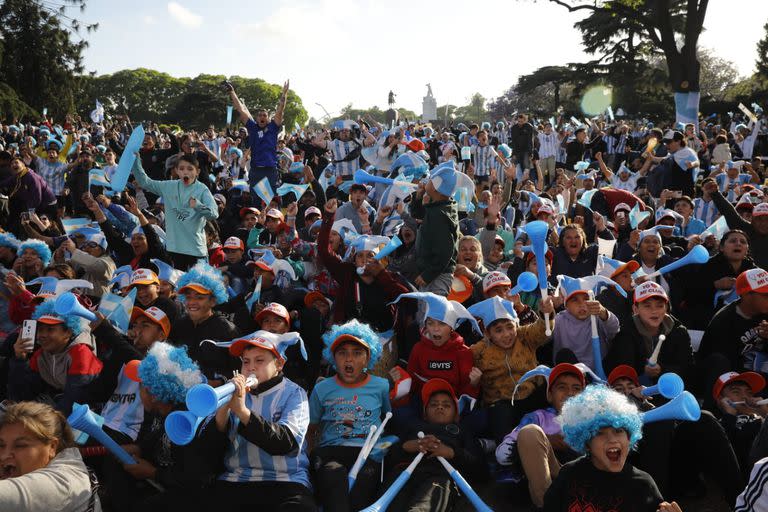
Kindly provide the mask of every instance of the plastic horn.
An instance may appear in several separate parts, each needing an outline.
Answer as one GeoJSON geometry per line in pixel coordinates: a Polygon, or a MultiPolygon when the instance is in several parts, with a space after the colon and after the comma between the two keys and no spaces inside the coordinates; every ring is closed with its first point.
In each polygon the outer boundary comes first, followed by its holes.
{"type": "Polygon", "coordinates": [[[384,430],[384,428],[392,416],[392,412],[387,412],[384,419],[379,426],[372,437],[369,434],[369,438],[364,445],[360,455],[357,457],[360,462],[358,468],[353,467],[353,471],[350,471],[349,478],[349,490],[353,487],[355,481],[358,473],[369,456],[378,441],[384,430]]]}
{"type": "Polygon", "coordinates": [[[106,448],[123,464],[137,464],[133,457],[104,432],[97,422],[96,418],[88,406],[83,404],[74,403],[71,413],[67,419],[70,426],[75,429],[86,433],[101,443],[106,448]]]}
{"type": "Polygon", "coordinates": [[[391,178],[386,178],[373,175],[361,169],[354,172],[353,179],[353,183],[358,184],[378,183],[382,184],[391,185],[396,181],[391,178]]]}
{"type": "MultiPolygon", "coordinates": [[[[541,293],[542,300],[545,300],[547,296],[547,283],[546,260],[547,245],[546,238],[549,226],[545,221],[534,221],[526,224],[525,230],[531,242],[531,247],[534,253],[537,264],[538,282],[541,293]]],[[[545,328],[547,336],[551,336],[550,316],[547,312],[545,315],[545,328]]]]}
{"type": "MultiPolygon", "coordinates": [[[[602,363],[602,355],[599,336],[597,326],[597,320],[596,315],[590,315],[591,327],[591,340],[594,362],[594,369],[599,378],[605,381],[607,378],[602,363]]],[[[590,301],[594,300],[594,293],[591,289],[588,293],[590,301]]]]}
{"type": "Polygon", "coordinates": [[[91,322],[96,320],[96,315],[87,309],[80,303],[75,295],[69,291],[57,297],[54,303],[54,309],[57,315],[64,316],[75,315],[83,318],[91,322]]]}
{"type": "MultiPolygon", "coordinates": [[[[234,392],[235,388],[234,383],[230,382],[219,387],[215,388],[207,384],[199,384],[194,386],[187,392],[186,399],[186,403],[188,410],[197,416],[206,417],[212,415],[217,409],[221,400],[225,397],[229,397],[234,392]]],[[[245,383],[247,387],[255,385],[257,381],[254,376],[249,376],[245,383]]]]}
{"type": "Polygon", "coordinates": [[[644,388],[641,393],[645,396],[650,396],[660,394],[668,399],[674,399],[684,391],[684,384],[680,376],[675,373],[670,372],[661,375],[656,385],[644,388]]]}
{"type": "MultiPolygon", "coordinates": [[[[403,472],[398,477],[377,501],[370,506],[362,510],[361,512],[382,512],[386,511],[388,507],[398,493],[409,479],[412,473],[423,457],[424,453],[420,452],[403,472]]],[[[419,438],[423,437],[423,433],[419,432],[419,438]]]]}
{"type": "Polygon", "coordinates": [[[377,425],[371,425],[369,432],[363,444],[355,462],[350,471],[348,477],[348,489],[351,490],[356,480],[356,478],[365,460],[365,456],[366,450],[370,443],[377,429],[377,425]]]}
{"type": "Polygon", "coordinates": [[[660,275],[674,271],[681,267],[691,264],[702,264],[707,262],[709,258],[709,253],[703,245],[697,245],[685,256],[673,262],[646,276],[649,280],[660,275]]]}
{"type": "Polygon", "coordinates": [[[395,235],[388,244],[379,250],[379,251],[374,257],[375,260],[380,260],[386,257],[393,252],[402,245],[402,241],[395,235]]]}
{"type": "MultiPolygon", "coordinates": [[[[174,411],[167,416],[164,423],[166,432],[170,440],[175,444],[181,446],[189,444],[194,438],[199,426],[206,416],[200,416],[188,411],[174,411]]],[[[230,399],[230,395],[223,395],[217,405],[217,409],[227,403],[230,399]]]]}
{"type": "Polygon", "coordinates": [[[644,423],[648,423],[660,421],[673,420],[698,421],[701,415],[701,410],[694,396],[689,391],[684,391],[667,404],[640,414],[644,423]]]}
{"type": "Polygon", "coordinates": [[[437,459],[443,466],[464,495],[478,512],[493,512],[493,510],[484,502],[463,477],[449,462],[439,455],[437,459]]]}
{"type": "Polygon", "coordinates": [[[656,366],[661,347],[666,338],[663,334],[659,336],[658,342],[653,352],[649,358],[648,361],[649,366],[656,366]]]}
{"type": "Polygon", "coordinates": [[[520,274],[518,278],[516,286],[511,289],[508,293],[508,295],[514,295],[520,293],[521,291],[530,292],[537,288],[538,284],[538,280],[535,274],[526,271],[520,274]]]}

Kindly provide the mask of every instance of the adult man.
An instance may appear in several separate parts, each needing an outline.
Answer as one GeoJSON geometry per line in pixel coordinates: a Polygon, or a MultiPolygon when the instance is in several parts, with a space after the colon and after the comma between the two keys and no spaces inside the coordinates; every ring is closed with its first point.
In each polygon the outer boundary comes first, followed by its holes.
{"type": "Polygon", "coordinates": [[[667,163],[663,179],[664,187],[670,190],[681,190],[683,195],[691,197],[695,196],[694,183],[694,169],[699,167],[700,163],[695,151],[687,147],[685,136],[681,132],[668,130],[664,137],[664,141],[672,159],[674,159],[667,163]]]}
{"type": "Polygon", "coordinates": [[[312,144],[317,147],[332,152],[332,162],[336,170],[337,178],[346,181],[351,180],[354,173],[359,167],[359,159],[362,147],[368,147],[374,145],[376,140],[367,130],[363,130],[362,134],[366,136],[362,142],[358,141],[354,133],[360,130],[359,125],[353,121],[349,120],[337,121],[332,125],[337,137],[332,140],[328,140],[324,138],[325,134],[321,133],[312,140],[312,144]]]}
{"type": "Polygon", "coordinates": [[[248,177],[249,184],[251,188],[262,179],[267,178],[273,190],[277,188],[278,173],[277,168],[277,138],[283,122],[283,116],[286,104],[289,87],[289,81],[285,81],[275,115],[270,121],[267,109],[259,108],[256,112],[256,118],[254,119],[247,108],[239,99],[232,84],[228,80],[225,84],[232,102],[239,115],[241,122],[245,123],[248,131],[248,141],[251,152],[251,159],[248,177]]]}
{"type": "Polygon", "coordinates": [[[556,178],[556,159],[559,151],[560,141],[558,134],[554,131],[551,123],[547,122],[544,127],[544,131],[537,134],[539,149],[538,148],[540,165],[545,177],[550,184],[554,183],[556,178]]]}
{"type": "Polygon", "coordinates": [[[526,114],[519,114],[517,118],[517,123],[511,127],[509,144],[517,161],[521,166],[523,171],[532,169],[531,157],[534,147],[534,138],[535,130],[533,126],[528,122],[528,118],[526,114]]]}

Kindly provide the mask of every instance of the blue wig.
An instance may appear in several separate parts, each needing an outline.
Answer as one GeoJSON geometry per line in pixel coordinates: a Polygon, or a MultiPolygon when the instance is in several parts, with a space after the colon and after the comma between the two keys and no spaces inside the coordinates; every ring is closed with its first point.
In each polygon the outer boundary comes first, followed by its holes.
{"type": "Polygon", "coordinates": [[[156,342],[152,346],[146,356],[138,366],[138,375],[142,383],[154,397],[166,403],[177,404],[185,402],[187,391],[195,385],[206,382],[197,364],[188,356],[186,347],[176,347],[164,342],[156,342]]]}
{"type": "Polygon", "coordinates": [[[20,242],[13,234],[9,233],[0,233],[0,247],[6,247],[14,250],[15,251],[19,248],[20,242]]]}
{"type": "Polygon", "coordinates": [[[54,306],[55,299],[51,298],[44,301],[37,306],[32,316],[32,319],[37,320],[44,315],[52,316],[64,319],[66,328],[72,331],[74,337],[78,336],[83,331],[85,320],[79,316],[73,315],[68,315],[65,317],[56,313],[54,306]]]}
{"type": "Polygon", "coordinates": [[[333,354],[330,349],[335,340],[342,335],[351,335],[365,342],[369,348],[369,360],[367,369],[373,367],[380,358],[382,349],[380,339],[376,332],[372,330],[369,325],[362,323],[357,320],[353,320],[341,325],[334,325],[323,337],[324,343],[323,356],[335,369],[335,362],[333,354]]]}
{"type": "Polygon", "coordinates": [[[35,239],[27,239],[18,246],[17,252],[17,256],[21,256],[26,249],[32,249],[40,258],[44,267],[48,266],[52,256],[51,250],[46,243],[41,240],[35,239]]]}
{"type": "Polygon", "coordinates": [[[589,441],[596,436],[600,429],[605,427],[620,428],[625,430],[629,437],[630,449],[633,449],[642,437],[642,419],[637,407],[630,402],[626,396],[603,385],[590,385],[582,393],[567,400],[563,406],[559,419],[561,423],[565,442],[573,449],[581,454],[586,453],[589,441]]]}
{"type": "MultiPolygon", "coordinates": [[[[217,304],[221,304],[227,302],[229,298],[226,288],[223,282],[223,276],[221,272],[208,264],[203,262],[198,263],[179,279],[176,285],[178,290],[190,284],[196,284],[210,291],[215,299],[217,304]]],[[[179,294],[179,299],[183,302],[185,299],[183,294],[179,294]]]]}

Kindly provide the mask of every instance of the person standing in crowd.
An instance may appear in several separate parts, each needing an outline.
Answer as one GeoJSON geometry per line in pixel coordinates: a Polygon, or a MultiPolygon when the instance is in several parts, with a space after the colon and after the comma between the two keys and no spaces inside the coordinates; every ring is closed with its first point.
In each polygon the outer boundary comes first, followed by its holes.
{"type": "MultiPolygon", "coordinates": [[[[233,86],[230,82],[223,83],[238,114],[241,122],[245,123],[248,131],[248,142],[251,153],[250,168],[248,174],[249,187],[254,187],[262,178],[267,178],[273,190],[277,188],[278,173],[277,168],[277,139],[283,123],[283,117],[286,105],[289,88],[289,81],[286,81],[283,86],[281,96],[274,116],[270,120],[268,111],[263,108],[258,108],[255,120],[249,110],[238,97],[233,86]]],[[[270,205],[264,205],[265,209],[270,205]]]]}

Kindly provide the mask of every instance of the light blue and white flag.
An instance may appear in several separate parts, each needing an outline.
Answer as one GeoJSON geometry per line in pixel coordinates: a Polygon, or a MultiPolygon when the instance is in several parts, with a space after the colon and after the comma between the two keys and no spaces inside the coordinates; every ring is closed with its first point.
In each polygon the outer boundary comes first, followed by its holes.
{"type": "Polygon", "coordinates": [[[275,195],[268,179],[263,177],[253,188],[254,193],[264,201],[267,208],[275,195]]]}
{"type": "Polygon", "coordinates": [[[710,235],[713,235],[719,241],[721,240],[723,235],[728,231],[729,227],[726,220],[724,216],[721,216],[713,223],[704,230],[699,236],[703,240],[710,235]]]}
{"type": "Polygon", "coordinates": [[[283,183],[276,191],[277,195],[281,197],[293,192],[297,200],[302,197],[309,187],[309,185],[300,185],[287,183],[283,183]]]}
{"type": "Polygon", "coordinates": [[[92,186],[98,186],[107,188],[111,188],[110,183],[105,174],[104,170],[96,168],[89,170],[89,188],[92,186]]]}
{"type": "Polygon", "coordinates": [[[250,312],[254,304],[258,302],[260,298],[260,296],[262,285],[262,277],[260,274],[259,276],[254,289],[250,297],[246,301],[246,305],[249,312],[250,312]]]}
{"type": "Polygon", "coordinates": [[[110,321],[117,330],[123,334],[126,334],[130,323],[130,319],[136,296],[136,289],[134,286],[125,297],[109,293],[103,294],[98,310],[106,319],[110,321]]]}
{"type": "Polygon", "coordinates": [[[97,98],[95,101],[95,109],[90,112],[90,116],[91,120],[95,123],[99,123],[103,122],[104,118],[104,108],[97,98]]]}

